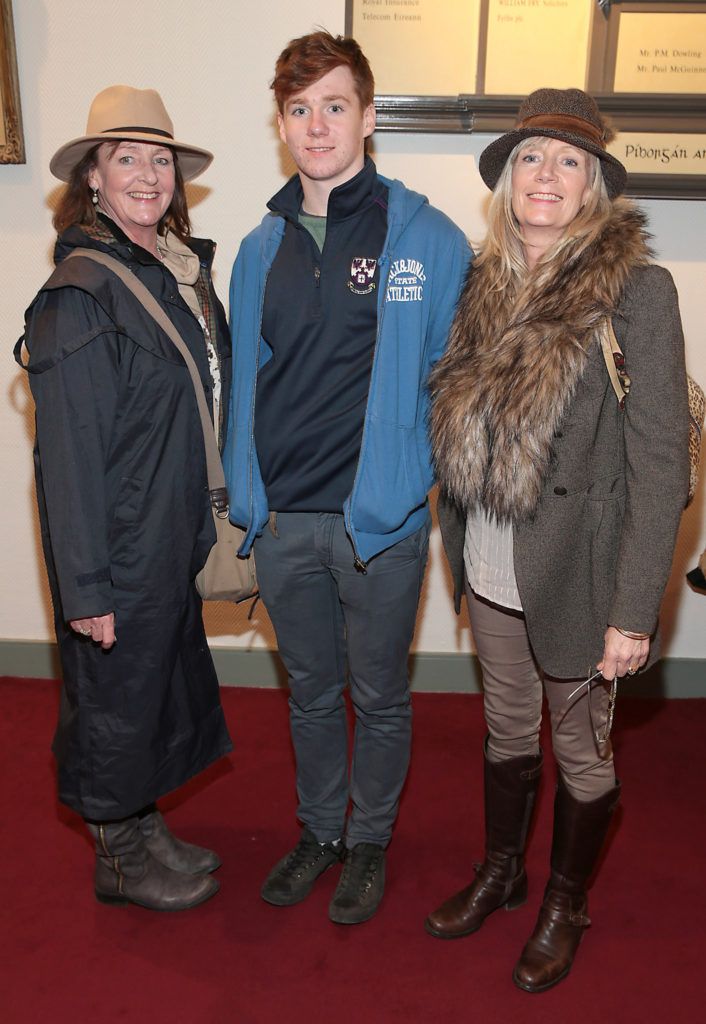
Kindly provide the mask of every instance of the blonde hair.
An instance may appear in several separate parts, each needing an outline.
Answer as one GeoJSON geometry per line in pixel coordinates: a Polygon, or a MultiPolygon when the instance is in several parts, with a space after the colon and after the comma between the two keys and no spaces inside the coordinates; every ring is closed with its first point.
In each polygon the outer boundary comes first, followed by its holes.
{"type": "MultiPolygon", "coordinates": [[[[519,154],[530,146],[544,148],[550,140],[546,137],[534,136],[518,143],[509,155],[493,193],[488,212],[489,230],[476,263],[478,267],[486,260],[493,269],[489,282],[491,291],[510,289],[513,294],[518,294],[530,274],[524,252],[524,241],[520,227],[512,207],[512,172],[519,154]]],[[[557,242],[541,256],[532,272],[535,286],[554,274],[567,249],[571,248],[572,257],[577,256],[595,240],[610,216],[612,205],[605,184],[599,158],[585,150],[589,180],[589,194],[585,204],[557,242]]]]}

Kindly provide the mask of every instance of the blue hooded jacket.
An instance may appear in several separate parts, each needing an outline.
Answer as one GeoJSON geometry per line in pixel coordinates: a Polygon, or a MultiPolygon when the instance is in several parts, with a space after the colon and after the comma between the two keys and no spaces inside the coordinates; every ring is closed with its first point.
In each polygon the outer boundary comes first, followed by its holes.
{"type": "MultiPolygon", "coordinates": [[[[388,191],[388,232],[379,262],[382,286],[379,293],[377,335],[361,447],[353,489],[344,504],[345,525],[357,558],[362,564],[420,528],[428,517],[427,494],[434,482],[427,423],[429,404],[426,382],[432,366],[444,352],[457,301],[472,253],[462,232],[423,196],[380,176],[388,191]]],[[[247,530],[240,554],[246,554],[269,520],[269,509],[254,442],[256,372],[272,355],[260,332],[267,276],[285,232],[285,219],[270,213],[243,241],[233,268],[230,292],[231,327],[233,343],[233,379],[224,462],[232,522],[247,530]]]]}

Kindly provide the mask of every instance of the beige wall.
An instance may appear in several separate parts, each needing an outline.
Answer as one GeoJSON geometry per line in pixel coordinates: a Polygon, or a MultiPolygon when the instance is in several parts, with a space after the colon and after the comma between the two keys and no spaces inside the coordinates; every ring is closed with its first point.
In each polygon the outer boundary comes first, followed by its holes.
{"type": "MultiPolygon", "coordinates": [[[[277,143],[268,84],[277,53],[288,39],[322,25],[333,31],[343,31],[345,0],[263,0],[259,3],[228,0],[14,0],[14,12],[27,157],[25,166],[0,166],[0,226],[3,242],[0,320],[4,357],[0,362],[0,428],[3,440],[0,468],[2,542],[0,558],[0,639],[46,639],[51,636],[50,613],[39,555],[31,469],[32,412],[23,375],[15,369],[9,352],[21,330],[23,310],[51,269],[51,204],[58,184],[48,172],[49,157],[60,144],[82,133],[90,100],[103,87],[120,82],[159,89],[174,120],[178,136],[214,150],[217,160],[189,194],[195,232],[217,239],[216,286],[225,299],[231,265],[240,237],[260,219],[265,203],[291,170],[277,143]]],[[[402,178],[451,215],[474,240],[482,238],[486,192],[476,172],[477,157],[489,137],[380,135],[375,138],[375,156],[382,173],[402,178]]],[[[646,202],[658,257],[674,274],[680,294],[690,371],[706,384],[706,202],[646,202]]],[[[678,657],[706,657],[705,599],[688,591],[682,579],[706,543],[703,480],[698,499],[685,515],[664,614],[671,640],[668,653],[678,657]]],[[[469,649],[468,630],[453,617],[436,534],[416,643],[421,652],[452,652],[469,649]]],[[[217,605],[208,609],[209,634],[216,645],[238,647],[274,645],[262,606],[249,624],[241,610],[217,605]]]]}

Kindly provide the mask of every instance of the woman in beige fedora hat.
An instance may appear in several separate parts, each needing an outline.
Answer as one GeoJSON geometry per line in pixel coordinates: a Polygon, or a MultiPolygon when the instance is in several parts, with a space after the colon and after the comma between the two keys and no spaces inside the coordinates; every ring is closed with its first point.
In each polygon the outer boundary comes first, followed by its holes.
{"type": "Polygon", "coordinates": [[[657,620],[688,485],[688,410],[683,344],[676,292],[668,271],[651,264],[642,213],[623,197],[627,172],[605,148],[610,135],[593,99],[580,90],[539,89],[523,102],[516,128],[489,145],[480,157],[479,172],[493,193],[489,211],[489,234],[462,293],[447,352],[432,372],[432,439],[443,497],[438,514],[455,582],[457,611],[464,589],[484,681],[484,707],[488,733],[484,749],[485,855],[472,883],[428,916],[425,927],[435,937],[453,939],[474,933],[493,910],[518,907],[527,895],[524,851],[542,767],[539,736],[544,690],[550,713],[553,751],[558,764],[550,874],[536,926],[513,972],[514,983],[530,993],[548,989],[567,975],[587,924],[587,883],[599,857],[619,795],[609,738],[616,679],[651,664],[657,656],[657,620]],[[623,381],[630,392],[620,405],[609,372],[611,329],[624,352],[623,381]]]}
{"type": "Polygon", "coordinates": [[[176,327],[195,360],[221,439],[230,373],[230,349],[225,314],[211,284],[212,242],[191,237],[184,183],[210,165],[211,153],[175,139],[172,124],[158,92],[116,85],[101,92],[91,106],[86,134],[61,147],[50,162],[53,173],[68,183],[53,220],[58,232],[54,272],[27,310],[25,336],[30,384],[36,405],[35,465],[42,535],[63,672],[63,690],[55,742],[60,800],[83,816],[96,843],[95,893],[103,903],[133,903],[155,910],[181,910],[203,902],[219,889],[210,873],[220,865],[215,853],[174,838],[154,802],[231,750],[214,668],[207,644],[194,579],[214,541],[202,431],[191,378],[176,347],[114,272],[90,259],[91,253],[113,257],[143,283],[176,327]]]}

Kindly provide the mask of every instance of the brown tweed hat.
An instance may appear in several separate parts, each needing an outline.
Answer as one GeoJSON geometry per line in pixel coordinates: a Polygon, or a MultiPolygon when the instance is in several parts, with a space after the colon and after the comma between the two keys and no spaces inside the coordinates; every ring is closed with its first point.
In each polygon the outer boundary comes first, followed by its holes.
{"type": "Polygon", "coordinates": [[[213,154],[204,149],[174,140],[173,126],[159,93],[150,89],[142,90],[123,85],[116,85],[105,89],[94,98],[89,111],[86,134],[63,145],[54,155],[50,163],[50,170],[59,180],[68,181],[75,166],[90,149],[98,143],[109,139],[134,141],[165,145],[179,154],[179,164],[184,180],[190,180],[205,170],[213,159],[213,154]]]}
{"type": "Polygon", "coordinates": [[[606,150],[606,144],[612,139],[614,134],[604,121],[594,99],[582,90],[574,88],[567,89],[541,88],[532,93],[521,103],[516,127],[490,144],[480,156],[479,171],[485,183],[490,189],[494,189],[507,160],[514,147],[524,139],[539,136],[559,139],[595,155],[601,160],[601,167],[609,196],[611,200],[625,190],[627,173],[623,165],[606,150]]]}

